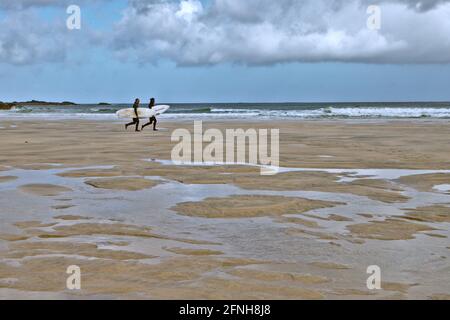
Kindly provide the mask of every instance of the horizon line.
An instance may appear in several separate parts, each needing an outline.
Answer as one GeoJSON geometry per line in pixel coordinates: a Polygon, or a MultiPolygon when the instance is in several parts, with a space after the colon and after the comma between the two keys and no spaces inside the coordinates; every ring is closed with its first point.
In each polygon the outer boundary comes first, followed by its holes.
{"type": "MultiPolygon", "coordinates": [[[[450,100],[402,100],[394,101],[384,100],[375,101],[371,100],[361,101],[356,100],[342,101],[334,101],[328,100],[330,101],[246,101],[212,102],[205,101],[185,102],[170,102],[166,101],[158,103],[159,104],[218,104],[323,104],[328,103],[341,104],[352,103],[356,104],[373,103],[397,103],[395,104],[404,103],[450,103],[450,100]]],[[[115,104],[133,104],[133,102],[110,102],[106,101],[92,102],[85,102],[79,103],[74,101],[66,100],[61,101],[41,100],[36,100],[32,99],[27,101],[17,101],[7,102],[0,100],[0,103],[10,104],[13,103],[21,104],[26,103],[45,103],[50,104],[55,103],[59,104],[68,103],[78,105],[85,105],[108,104],[114,105],[115,104]]]]}

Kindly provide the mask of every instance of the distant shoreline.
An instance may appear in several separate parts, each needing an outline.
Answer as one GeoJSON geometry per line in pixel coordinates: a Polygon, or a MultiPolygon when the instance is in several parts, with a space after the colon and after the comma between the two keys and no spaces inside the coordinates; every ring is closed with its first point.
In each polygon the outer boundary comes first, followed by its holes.
{"type": "MultiPolygon", "coordinates": [[[[4,102],[0,101],[0,110],[9,110],[13,108],[13,107],[26,105],[29,106],[69,106],[80,105],[80,104],[69,101],[57,102],[41,101],[37,100],[29,100],[31,101],[15,102],[17,101],[11,102],[4,102]]],[[[99,102],[101,103],[97,103],[97,105],[102,106],[110,106],[113,104],[106,102],[99,102]]]]}
{"type": "Polygon", "coordinates": [[[17,106],[23,105],[40,106],[48,106],[55,105],[53,106],[73,105],[77,105],[77,103],[72,102],[68,101],[58,102],[52,102],[33,100],[29,100],[31,101],[19,102],[1,102],[0,100],[0,110],[9,110],[14,107],[17,106]]]}

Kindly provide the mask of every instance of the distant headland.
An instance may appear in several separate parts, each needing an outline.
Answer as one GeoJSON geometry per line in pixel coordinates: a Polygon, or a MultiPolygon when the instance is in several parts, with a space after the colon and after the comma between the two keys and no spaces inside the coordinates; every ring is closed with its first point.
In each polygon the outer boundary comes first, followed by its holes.
{"type": "Polygon", "coordinates": [[[0,110],[9,110],[14,107],[17,106],[25,105],[38,106],[51,106],[72,105],[76,105],[76,103],[68,101],[58,102],[41,101],[37,100],[29,100],[31,101],[17,102],[18,101],[10,102],[4,102],[0,101],[0,110]]]}

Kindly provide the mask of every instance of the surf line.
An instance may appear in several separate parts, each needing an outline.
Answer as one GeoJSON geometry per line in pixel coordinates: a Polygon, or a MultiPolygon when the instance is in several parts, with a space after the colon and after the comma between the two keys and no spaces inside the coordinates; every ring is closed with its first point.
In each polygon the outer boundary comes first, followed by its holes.
{"type": "Polygon", "coordinates": [[[192,135],[188,129],[180,128],[173,131],[171,137],[171,142],[179,142],[172,148],[171,157],[172,162],[176,165],[182,165],[185,163],[212,163],[247,164],[260,166],[261,175],[273,175],[278,173],[279,163],[279,129],[270,129],[270,140],[269,137],[269,129],[225,129],[225,138],[221,129],[211,128],[203,132],[203,125],[202,121],[194,121],[194,126],[192,135]],[[207,143],[205,147],[203,143],[207,143]]]}

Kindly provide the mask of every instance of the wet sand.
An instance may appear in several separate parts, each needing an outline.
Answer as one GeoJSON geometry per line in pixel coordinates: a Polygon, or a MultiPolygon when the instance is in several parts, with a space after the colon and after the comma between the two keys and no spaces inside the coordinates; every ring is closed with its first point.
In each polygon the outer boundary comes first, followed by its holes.
{"type": "Polygon", "coordinates": [[[198,166],[177,166],[158,162],[169,159],[173,144],[170,140],[171,131],[178,128],[192,129],[192,123],[161,122],[162,131],[126,132],[121,122],[65,121],[0,121],[2,139],[0,145],[0,298],[43,298],[232,299],[411,299],[415,298],[448,299],[450,291],[449,242],[450,194],[443,186],[450,184],[450,168],[449,121],[347,121],[203,122],[203,128],[280,128],[280,166],[291,169],[273,176],[261,176],[258,167],[238,165],[198,166]],[[79,265],[82,275],[82,291],[66,290],[66,268],[71,265],[79,265]],[[382,290],[371,291],[366,288],[367,268],[376,264],[382,269],[382,290]]]}

